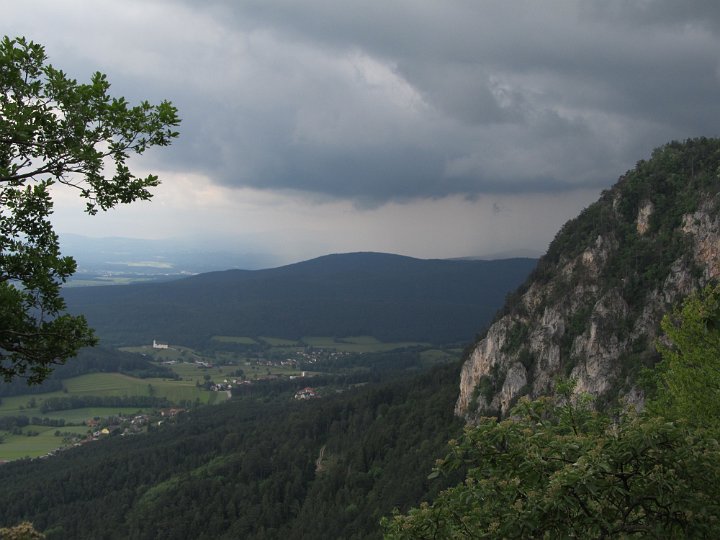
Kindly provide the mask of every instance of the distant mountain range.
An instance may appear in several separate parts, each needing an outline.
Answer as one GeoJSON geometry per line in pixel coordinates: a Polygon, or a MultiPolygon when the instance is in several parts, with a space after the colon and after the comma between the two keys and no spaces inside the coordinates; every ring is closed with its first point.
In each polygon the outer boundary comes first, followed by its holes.
{"type": "Polygon", "coordinates": [[[491,261],[473,260],[425,260],[380,253],[351,253],[330,255],[273,269],[211,272],[169,282],[65,289],[64,294],[71,312],[85,314],[103,341],[111,345],[146,343],[154,339],[192,346],[203,345],[215,335],[268,336],[295,339],[305,336],[346,336],[369,335],[385,341],[418,341],[435,343],[470,342],[478,330],[487,325],[509,292],[522,283],[536,264],[536,259],[524,258],[491,261]]]}

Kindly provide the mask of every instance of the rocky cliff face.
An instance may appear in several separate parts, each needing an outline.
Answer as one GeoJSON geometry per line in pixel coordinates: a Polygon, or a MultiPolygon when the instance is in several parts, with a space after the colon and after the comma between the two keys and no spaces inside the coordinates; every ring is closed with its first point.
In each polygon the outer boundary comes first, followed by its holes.
{"type": "Polygon", "coordinates": [[[476,344],[463,365],[456,413],[471,421],[479,416],[506,415],[522,395],[535,397],[552,392],[558,377],[569,376],[577,380],[576,390],[596,396],[601,404],[623,398],[640,407],[644,398],[635,381],[640,370],[658,360],[654,345],[662,315],[689,293],[712,280],[720,279],[720,141],[697,139],[681,143],[672,143],[655,151],[650,160],[641,162],[593,205],[563,227],[527,282],[512,296],[485,335],[476,344]]]}

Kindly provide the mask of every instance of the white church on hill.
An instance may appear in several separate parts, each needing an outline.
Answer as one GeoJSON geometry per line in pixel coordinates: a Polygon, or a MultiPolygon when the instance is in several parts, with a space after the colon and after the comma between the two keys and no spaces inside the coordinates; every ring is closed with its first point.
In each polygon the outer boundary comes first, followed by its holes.
{"type": "Polygon", "coordinates": [[[166,344],[160,343],[155,341],[157,340],[153,340],[153,346],[152,344],[153,349],[168,349],[168,344],[166,344]]]}

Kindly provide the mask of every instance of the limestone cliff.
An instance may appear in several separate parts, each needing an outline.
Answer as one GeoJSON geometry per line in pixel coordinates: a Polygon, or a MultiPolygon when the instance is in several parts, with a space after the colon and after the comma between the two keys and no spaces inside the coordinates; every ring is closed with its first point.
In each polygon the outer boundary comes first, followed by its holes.
{"type": "Polygon", "coordinates": [[[463,366],[456,413],[471,421],[479,416],[506,415],[522,395],[536,396],[551,393],[557,378],[564,375],[577,379],[577,390],[595,395],[601,403],[624,398],[641,407],[643,396],[635,381],[640,370],[658,360],[654,345],[662,315],[691,291],[720,276],[720,140],[696,139],[680,143],[671,143],[655,151],[649,160],[640,162],[594,204],[563,227],[526,283],[512,295],[485,335],[474,345],[463,366]]]}

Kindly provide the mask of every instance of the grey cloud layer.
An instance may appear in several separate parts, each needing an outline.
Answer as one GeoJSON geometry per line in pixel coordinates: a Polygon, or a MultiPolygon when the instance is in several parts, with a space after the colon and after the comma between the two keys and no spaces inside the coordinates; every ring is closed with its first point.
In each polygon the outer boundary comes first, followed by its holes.
{"type": "MultiPolygon", "coordinates": [[[[202,171],[223,185],[292,190],[348,199],[372,205],[415,198],[569,190],[581,187],[604,187],[655,146],[672,139],[718,134],[720,70],[720,9],[717,2],[660,0],[637,2],[614,0],[556,1],[427,1],[415,0],[347,2],[312,0],[258,0],[239,2],[216,0],[204,3],[155,2],[148,18],[158,31],[136,39],[117,60],[121,87],[173,99],[183,115],[182,138],[171,151],[158,156],[168,166],[202,171]]],[[[128,30],[120,21],[113,29],[119,43],[128,30]]],[[[102,67],[116,81],[116,68],[102,67]]]]}

